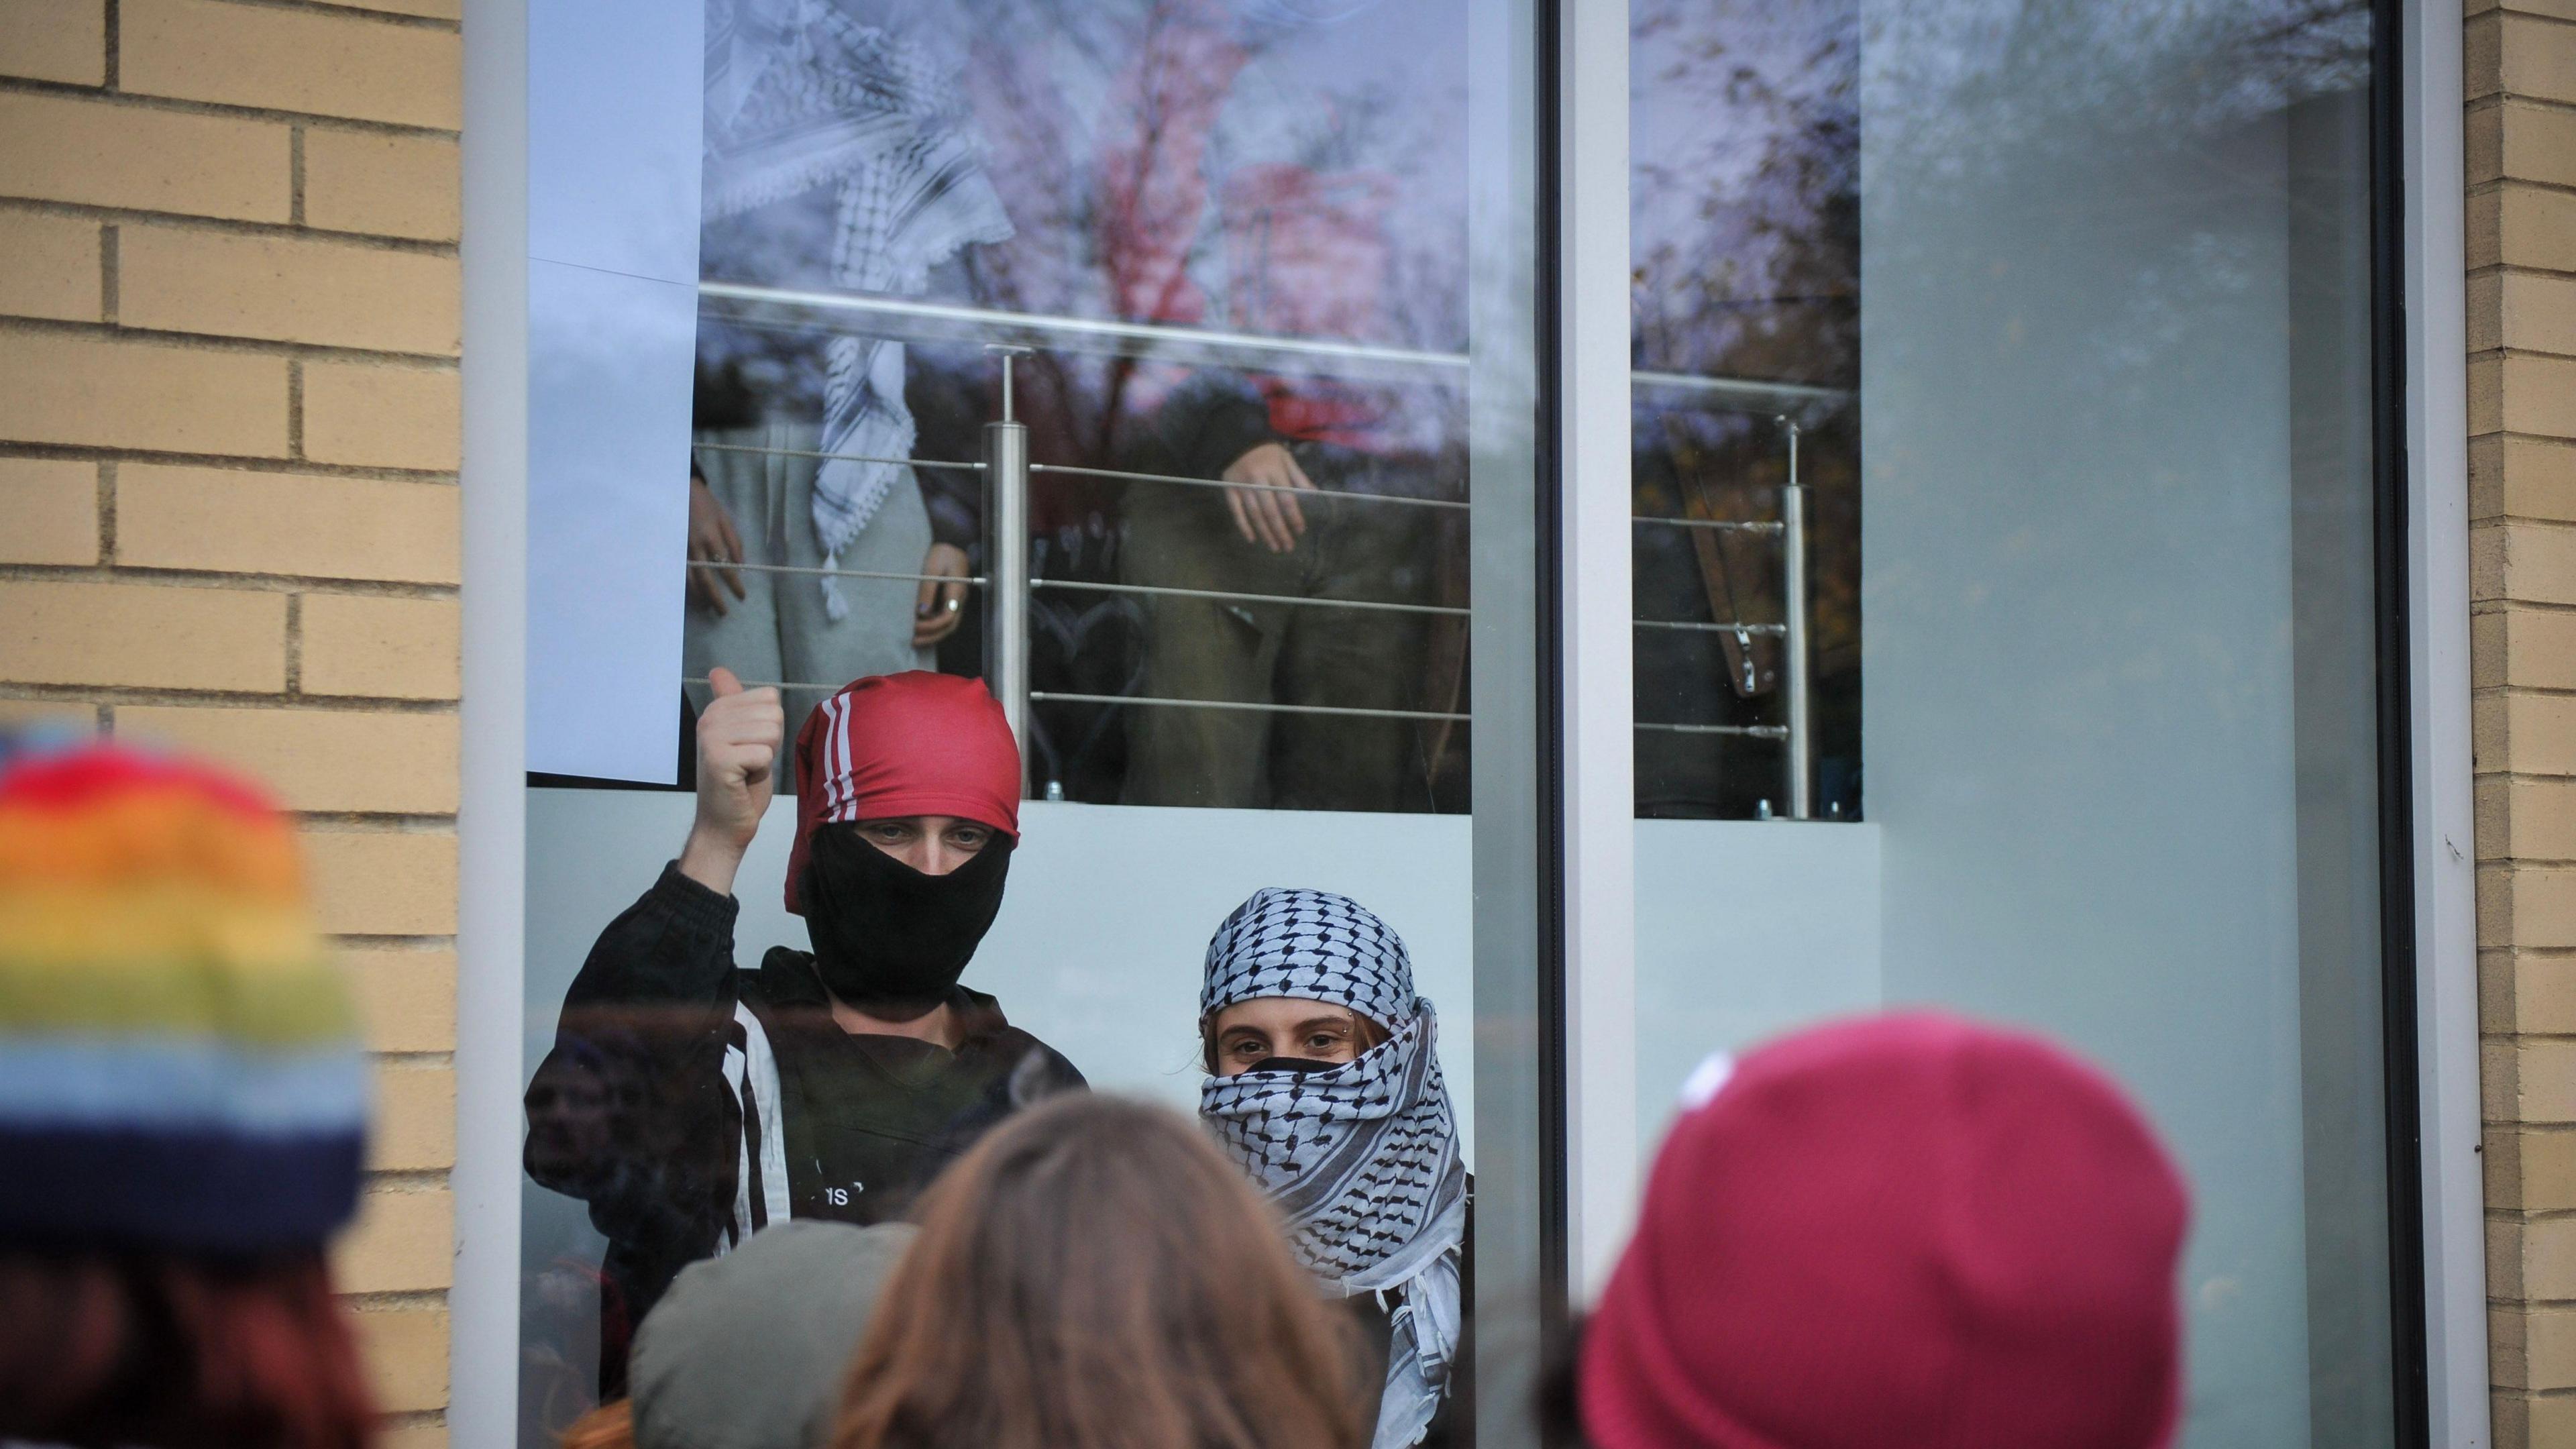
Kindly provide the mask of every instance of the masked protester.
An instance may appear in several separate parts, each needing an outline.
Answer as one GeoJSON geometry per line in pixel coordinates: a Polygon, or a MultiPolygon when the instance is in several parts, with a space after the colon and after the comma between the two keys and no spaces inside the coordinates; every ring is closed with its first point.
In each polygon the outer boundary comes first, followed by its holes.
{"type": "Polygon", "coordinates": [[[1021,1105],[1084,1082],[1067,1060],[1008,1022],[996,1001],[959,980],[998,911],[1018,829],[1019,755],[999,706],[976,681],[922,672],[859,679],[812,710],[797,736],[797,834],[784,887],[788,911],[805,916],[813,951],[773,946],[755,971],[735,966],[733,878],[768,806],[782,718],[776,690],[747,690],[717,669],[714,701],[698,721],[698,814],[679,859],[601,935],[567,995],[555,1047],[530,1087],[529,1175],[542,1185],[583,1199],[609,1246],[604,1267],[601,1394],[623,1392],[630,1335],[686,1263],[725,1252],[777,1221],[814,1217],[864,1225],[903,1218],[919,1190],[985,1130],[1021,1105]],[[536,1104],[561,1097],[556,1081],[602,1059],[637,1063],[623,1090],[606,1093],[603,1121],[577,1133],[541,1132],[536,1104]]]}
{"type": "Polygon", "coordinates": [[[1371,1414],[1373,1449],[1472,1443],[1472,1180],[1465,1168],[1436,1047],[1436,1017],[1430,1000],[1415,995],[1408,952],[1393,928],[1352,899],[1327,892],[1266,887],[1244,902],[1220,926],[1208,948],[1201,1002],[1206,1081],[1200,1111],[1226,1150],[1268,1195],[1286,1223],[1296,1255],[1329,1292],[1344,1299],[1385,1364],[1371,1414]]]}

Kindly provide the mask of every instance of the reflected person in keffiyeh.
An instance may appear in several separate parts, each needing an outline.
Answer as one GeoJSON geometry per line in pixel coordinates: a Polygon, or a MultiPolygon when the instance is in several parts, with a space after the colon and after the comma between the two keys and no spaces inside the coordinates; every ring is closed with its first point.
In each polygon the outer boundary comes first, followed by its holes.
{"type": "MultiPolygon", "coordinates": [[[[721,663],[757,682],[788,681],[788,718],[799,718],[842,680],[935,666],[931,650],[962,624],[977,506],[957,471],[916,466],[917,424],[906,400],[907,347],[840,312],[748,317],[714,308],[700,317],[691,466],[689,609],[683,660],[692,679],[721,663]]],[[[846,5],[836,0],[707,0],[700,269],[707,280],[810,293],[882,297],[924,294],[932,272],[970,246],[1006,240],[1014,230],[986,171],[960,73],[965,60],[910,3],[846,5]]],[[[691,695],[701,711],[711,702],[702,684],[691,695]]]]}
{"type": "Polygon", "coordinates": [[[1296,1252],[1327,1289],[1345,1297],[1388,1364],[1372,1442],[1375,1449],[1471,1442],[1472,1191],[1438,1057],[1433,1003],[1415,994],[1407,948],[1387,923],[1348,897],[1316,890],[1264,888],[1232,912],[1209,943],[1201,1001],[1204,1065],[1201,1116],[1279,1208],[1296,1252]]]}

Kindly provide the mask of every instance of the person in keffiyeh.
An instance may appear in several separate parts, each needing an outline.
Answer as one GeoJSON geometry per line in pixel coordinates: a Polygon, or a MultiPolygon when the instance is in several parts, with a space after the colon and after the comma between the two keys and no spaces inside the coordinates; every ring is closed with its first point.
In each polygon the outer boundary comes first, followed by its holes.
{"type": "MultiPolygon", "coordinates": [[[[969,551],[979,533],[971,474],[931,465],[965,461],[956,439],[922,441],[906,397],[906,345],[894,337],[864,334],[827,311],[789,325],[711,312],[700,319],[691,470],[686,675],[700,680],[720,661],[758,681],[788,681],[791,718],[800,716],[842,679],[933,666],[929,651],[963,622],[969,551]]],[[[1014,230],[988,174],[960,75],[961,64],[904,6],[868,7],[875,24],[834,0],[707,0],[700,271],[711,280],[826,294],[915,297],[929,289],[931,272],[970,246],[1007,240],[1014,230]]],[[[701,683],[689,691],[699,710],[713,699],[701,683]]]]}
{"type": "Polygon", "coordinates": [[[1381,919],[1348,897],[1315,890],[1264,888],[1231,913],[1209,943],[1201,1001],[1204,1063],[1201,1117],[1280,1210],[1296,1253],[1327,1288],[1349,1299],[1368,1332],[1384,1346],[1387,1366],[1373,1437],[1374,1449],[1471,1441],[1472,1396],[1467,1328],[1472,1307],[1471,1187],[1437,1055],[1434,1006],[1416,993],[1403,940],[1381,919]]]}

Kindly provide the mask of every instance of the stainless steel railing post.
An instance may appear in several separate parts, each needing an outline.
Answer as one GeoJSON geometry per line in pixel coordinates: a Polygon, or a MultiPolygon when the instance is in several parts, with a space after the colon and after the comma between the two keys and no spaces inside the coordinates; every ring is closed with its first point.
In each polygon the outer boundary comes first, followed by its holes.
{"type": "Polygon", "coordinates": [[[1800,425],[1793,417],[1780,418],[1787,445],[1787,481],[1783,492],[1781,541],[1784,554],[1785,667],[1788,722],[1784,748],[1789,817],[1800,821],[1814,818],[1811,754],[1811,677],[1809,639],[1809,591],[1807,541],[1807,492],[1799,476],[1800,425]]]}
{"type": "Polygon", "coordinates": [[[1027,428],[1014,418],[1013,359],[1028,354],[1028,348],[993,344],[985,350],[998,356],[1001,369],[1001,418],[984,426],[988,531],[988,686],[1002,705],[1022,758],[1022,796],[1026,798],[1030,747],[1027,723],[1029,689],[1028,450],[1027,428]]]}

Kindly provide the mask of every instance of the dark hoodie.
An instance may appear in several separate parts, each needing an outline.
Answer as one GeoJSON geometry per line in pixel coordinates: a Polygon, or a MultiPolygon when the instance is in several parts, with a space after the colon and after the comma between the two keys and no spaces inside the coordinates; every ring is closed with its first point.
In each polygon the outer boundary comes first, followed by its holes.
{"type": "Polygon", "coordinates": [[[810,953],[774,947],[754,972],[735,967],[733,930],[739,904],[670,868],[602,933],[567,994],[554,1047],[529,1087],[526,1168],[537,1183],[587,1202],[593,1223],[609,1240],[603,1282],[600,1384],[603,1398],[623,1391],[631,1332],[685,1264],[729,1248],[774,1221],[815,1217],[865,1225],[904,1217],[918,1191],[991,1125],[1029,1101],[1085,1083],[1070,1061],[1006,1021],[993,997],[958,986],[949,998],[963,1038],[955,1053],[911,1037],[850,1034],[834,1022],[810,953]]]}

